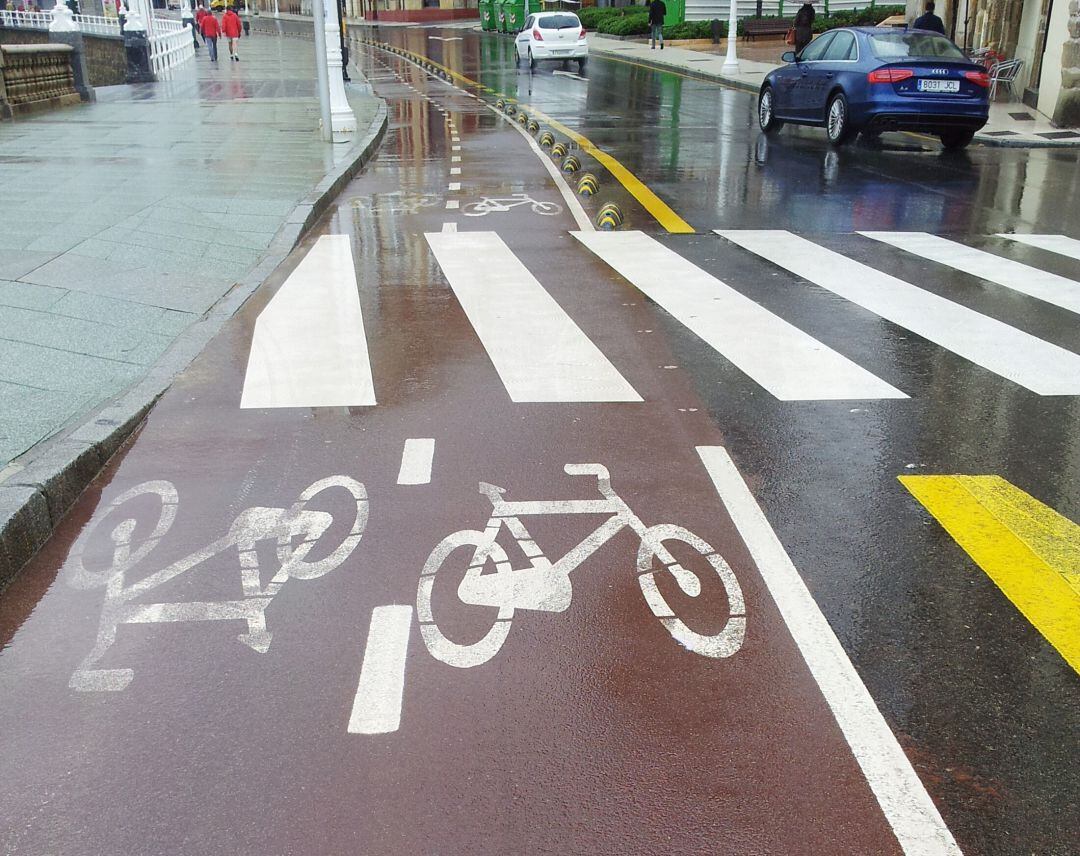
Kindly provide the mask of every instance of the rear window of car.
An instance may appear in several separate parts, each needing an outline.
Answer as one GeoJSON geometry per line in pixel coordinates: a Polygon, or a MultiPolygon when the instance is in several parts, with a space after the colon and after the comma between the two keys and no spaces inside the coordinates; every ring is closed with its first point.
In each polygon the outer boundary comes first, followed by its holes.
{"type": "Polygon", "coordinates": [[[553,30],[568,28],[580,28],[580,20],[574,15],[568,14],[540,17],[538,23],[540,29],[553,30]]]}
{"type": "Polygon", "coordinates": [[[956,45],[946,38],[936,34],[920,32],[902,32],[894,33],[870,34],[869,39],[873,51],[878,58],[886,60],[928,57],[932,58],[965,59],[964,55],[956,45]]]}

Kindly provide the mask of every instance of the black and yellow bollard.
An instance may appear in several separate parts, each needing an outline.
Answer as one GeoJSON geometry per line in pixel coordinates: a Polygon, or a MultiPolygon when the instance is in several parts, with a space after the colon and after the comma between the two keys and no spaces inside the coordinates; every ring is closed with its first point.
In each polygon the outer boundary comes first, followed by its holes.
{"type": "Polygon", "coordinates": [[[541,147],[546,147],[554,145],[555,141],[554,135],[549,131],[545,131],[539,136],[538,142],[541,147]]]}
{"type": "Polygon", "coordinates": [[[556,158],[562,158],[567,154],[568,150],[566,143],[562,142],[558,142],[553,145],[551,151],[551,155],[556,158]]]}
{"type": "Polygon", "coordinates": [[[598,181],[595,175],[591,173],[586,173],[580,177],[577,187],[577,191],[580,196],[590,197],[594,195],[598,192],[598,181]]]}
{"type": "Polygon", "coordinates": [[[571,155],[566,156],[561,165],[562,172],[573,173],[580,169],[580,162],[577,157],[571,154],[571,155]]]}
{"type": "Polygon", "coordinates": [[[530,133],[535,134],[539,131],[540,126],[538,122],[534,119],[530,119],[527,124],[527,128],[530,133]]]}
{"type": "Polygon", "coordinates": [[[526,125],[529,120],[529,118],[527,114],[523,112],[519,113],[517,118],[517,122],[522,125],[526,125]]]}
{"type": "Polygon", "coordinates": [[[596,226],[603,231],[611,231],[622,225],[623,219],[621,209],[614,203],[609,203],[601,208],[596,220],[596,226]]]}
{"type": "Polygon", "coordinates": [[[495,107],[501,111],[505,106],[505,101],[502,99],[498,99],[495,103],[495,107]]]}

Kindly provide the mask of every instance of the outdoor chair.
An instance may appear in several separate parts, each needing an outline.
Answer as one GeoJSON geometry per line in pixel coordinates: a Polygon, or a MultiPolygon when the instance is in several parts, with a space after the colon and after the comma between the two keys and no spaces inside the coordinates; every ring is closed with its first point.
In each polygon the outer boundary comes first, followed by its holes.
{"type": "Polygon", "coordinates": [[[1019,59],[995,62],[989,69],[990,81],[990,101],[995,99],[999,84],[1005,85],[1011,99],[1014,95],[1012,85],[1022,70],[1025,61],[1019,59]]]}

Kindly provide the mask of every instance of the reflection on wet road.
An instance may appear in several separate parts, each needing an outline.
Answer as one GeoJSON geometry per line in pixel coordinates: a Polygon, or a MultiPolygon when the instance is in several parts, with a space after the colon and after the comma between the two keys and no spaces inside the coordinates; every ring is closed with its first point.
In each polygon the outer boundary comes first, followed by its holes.
{"type": "Polygon", "coordinates": [[[1080,180],[1074,156],[977,148],[957,157],[908,135],[834,152],[808,131],[766,139],[755,131],[752,96],[594,56],[583,79],[513,66],[510,40],[459,29],[383,28],[353,40],[353,56],[391,113],[380,155],[346,189],[324,221],[175,384],[0,602],[0,751],[9,763],[0,787],[5,852],[230,852],[363,853],[1067,853],[1077,824],[1077,557],[1080,553],[1080,361],[1078,225],[1058,219],[1080,180]],[[550,143],[563,141],[599,183],[597,195],[580,197],[550,143]],[[595,231],[596,212],[613,201],[627,217],[620,231],[595,231]],[[451,79],[437,77],[387,46],[432,59],[451,79]]]}

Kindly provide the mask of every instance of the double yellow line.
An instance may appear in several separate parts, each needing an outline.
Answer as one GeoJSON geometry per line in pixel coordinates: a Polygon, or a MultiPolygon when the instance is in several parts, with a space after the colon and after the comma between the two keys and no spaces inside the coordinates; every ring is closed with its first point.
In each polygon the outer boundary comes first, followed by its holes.
{"type": "MultiPolygon", "coordinates": [[[[443,71],[459,84],[500,97],[509,103],[520,104],[527,109],[530,115],[538,118],[576,143],[580,149],[596,159],[662,227],[670,233],[694,233],[694,229],[646,185],[617,159],[598,147],[589,139],[552,118],[536,108],[473,80],[423,55],[401,48],[395,52],[419,63],[427,63],[443,71]]],[[[370,44],[384,48],[391,48],[387,43],[365,40],[370,44]]]]}

